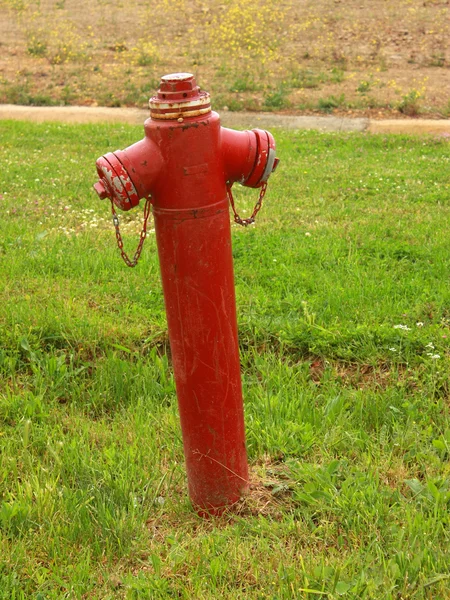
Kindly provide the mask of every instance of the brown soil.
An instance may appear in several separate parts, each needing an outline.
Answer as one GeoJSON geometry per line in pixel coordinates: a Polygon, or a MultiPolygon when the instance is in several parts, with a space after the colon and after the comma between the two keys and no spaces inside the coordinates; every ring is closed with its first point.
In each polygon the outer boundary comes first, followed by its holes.
{"type": "Polygon", "coordinates": [[[296,0],[280,0],[276,7],[268,0],[162,0],[158,3],[136,0],[121,3],[115,0],[43,0],[34,3],[22,0],[0,0],[0,102],[23,104],[53,104],[117,106],[143,106],[157,86],[160,75],[174,71],[193,71],[201,84],[212,93],[214,108],[236,110],[269,110],[294,114],[333,113],[377,118],[424,115],[439,118],[450,116],[450,0],[296,0]]]}

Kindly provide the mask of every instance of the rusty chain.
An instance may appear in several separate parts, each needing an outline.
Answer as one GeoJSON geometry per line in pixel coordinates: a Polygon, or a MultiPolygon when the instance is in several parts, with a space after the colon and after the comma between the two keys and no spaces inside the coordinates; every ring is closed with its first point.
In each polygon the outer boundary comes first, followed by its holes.
{"type": "Polygon", "coordinates": [[[147,223],[151,210],[151,197],[147,197],[144,209],[144,221],[142,230],[141,230],[139,242],[132,261],[130,259],[123,249],[123,242],[119,227],[119,218],[116,212],[113,201],[111,199],[111,205],[114,225],[118,248],[119,248],[121,255],[126,265],[132,268],[136,266],[140,257],[145,239],[147,235],[147,223]]]}
{"type": "MultiPolygon", "coordinates": [[[[144,220],[143,227],[141,231],[138,246],[131,261],[123,248],[123,242],[119,226],[120,222],[114,206],[114,203],[111,199],[111,206],[117,243],[122,258],[127,266],[132,268],[136,266],[139,260],[147,234],[147,224],[151,209],[151,197],[147,197],[144,209],[144,220]]],[[[266,192],[268,182],[264,182],[261,187],[259,197],[255,205],[252,213],[250,217],[244,219],[240,217],[236,210],[231,188],[231,184],[227,184],[227,193],[236,223],[245,227],[254,223],[257,214],[260,210],[262,206],[262,202],[266,192]]]]}
{"type": "Polygon", "coordinates": [[[260,210],[262,206],[262,202],[265,194],[267,186],[267,182],[265,182],[261,185],[259,197],[255,205],[252,213],[250,217],[244,219],[240,217],[236,210],[231,188],[231,184],[227,183],[227,192],[228,196],[233,212],[234,216],[234,220],[236,223],[245,227],[254,223],[257,214],[260,210]]]}

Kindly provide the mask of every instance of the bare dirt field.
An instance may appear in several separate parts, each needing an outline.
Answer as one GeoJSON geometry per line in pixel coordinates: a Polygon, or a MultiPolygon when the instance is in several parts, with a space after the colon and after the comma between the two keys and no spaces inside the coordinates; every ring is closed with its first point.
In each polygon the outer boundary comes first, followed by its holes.
{"type": "Polygon", "coordinates": [[[275,4],[268,0],[161,0],[157,3],[140,0],[47,0],[32,2],[21,0],[0,0],[0,102],[33,105],[144,106],[157,87],[160,75],[175,71],[194,72],[201,86],[212,92],[213,108],[235,110],[263,110],[295,114],[332,113],[374,117],[419,115],[435,118],[450,117],[450,0],[281,0],[275,4]]]}

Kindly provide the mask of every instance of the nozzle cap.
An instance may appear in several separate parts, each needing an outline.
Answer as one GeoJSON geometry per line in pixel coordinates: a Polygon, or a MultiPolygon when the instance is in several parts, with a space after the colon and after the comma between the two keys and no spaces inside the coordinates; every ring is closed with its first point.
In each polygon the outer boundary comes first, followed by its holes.
{"type": "Polygon", "coordinates": [[[122,210],[129,210],[139,204],[139,195],[127,170],[118,158],[115,153],[108,153],[98,159],[96,163],[97,170],[100,180],[93,186],[101,199],[108,197],[114,202],[114,204],[122,210]]]}

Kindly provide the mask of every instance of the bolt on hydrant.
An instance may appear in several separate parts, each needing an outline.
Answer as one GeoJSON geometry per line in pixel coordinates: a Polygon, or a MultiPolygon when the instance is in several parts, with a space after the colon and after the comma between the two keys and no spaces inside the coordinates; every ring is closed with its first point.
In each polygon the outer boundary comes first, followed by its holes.
{"type": "Polygon", "coordinates": [[[150,118],[145,121],[145,138],[124,150],[106,154],[95,163],[100,180],[93,186],[100,197],[110,199],[118,244],[125,262],[134,267],[142,250],[150,208],[153,213],[175,379],[181,422],[190,498],[200,515],[217,514],[239,499],[248,487],[248,467],[245,443],[244,419],[237,328],[229,211],[228,202],[232,205],[235,222],[244,225],[253,223],[265,193],[268,177],[277,165],[274,139],[270,133],[258,129],[240,132],[221,127],[218,113],[211,111],[209,93],[200,90],[193,75],[186,72],[163,76],[157,94],[150,99],[150,118]],[[134,259],[130,260],[124,252],[115,206],[126,211],[138,205],[140,199],[146,199],[143,229],[134,259]],[[261,190],[252,216],[243,220],[236,212],[231,191],[234,182],[261,190]]]}

